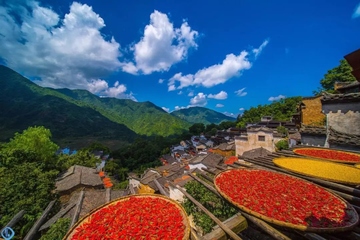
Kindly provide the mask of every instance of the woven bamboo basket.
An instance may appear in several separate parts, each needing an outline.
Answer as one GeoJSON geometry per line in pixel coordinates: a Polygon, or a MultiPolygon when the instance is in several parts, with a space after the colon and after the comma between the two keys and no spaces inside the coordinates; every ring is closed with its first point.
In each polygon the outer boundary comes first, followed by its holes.
{"type": "Polygon", "coordinates": [[[296,173],[307,176],[325,180],[351,185],[360,185],[360,169],[356,168],[351,165],[343,164],[334,162],[327,161],[320,159],[296,158],[286,157],[282,157],[273,159],[273,163],[277,166],[290,171],[296,173]],[[292,165],[287,161],[291,161],[292,165]]]}
{"type": "MultiPolygon", "coordinates": [[[[109,202],[94,209],[86,215],[79,220],[68,232],[64,237],[63,240],[70,240],[75,233],[76,228],[89,221],[91,215],[100,210],[107,207],[120,202],[127,201],[130,197],[145,198],[161,198],[161,199],[173,204],[175,206],[179,209],[183,219],[183,223],[185,227],[183,240],[188,240],[190,236],[190,223],[187,215],[185,210],[180,204],[173,200],[165,196],[156,194],[133,194],[135,195],[131,195],[119,198],[109,202]]],[[[155,219],[158,216],[154,216],[155,219]]]]}
{"type": "MultiPolygon", "coordinates": [[[[307,232],[341,232],[350,230],[356,227],[359,222],[359,217],[357,213],[353,207],[347,202],[342,198],[336,194],[330,192],[333,196],[341,200],[345,204],[347,209],[348,209],[348,213],[351,217],[352,221],[349,225],[341,227],[327,228],[311,227],[299,224],[294,224],[278,220],[275,219],[251,210],[248,208],[236,202],[232,201],[230,197],[228,197],[225,193],[220,190],[216,184],[216,178],[222,174],[228,171],[233,171],[234,169],[226,170],[222,171],[215,175],[214,180],[214,184],[217,191],[229,202],[243,211],[267,222],[280,226],[307,232]]],[[[272,171],[271,172],[275,173],[298,179],[299,180],[321,187],[318,185],[310,182],[299,178],[276,172],[272,171]]],[[[249,171],[259,171],[259,169],[243,169],[249,171]]],[[[263,171],[268,171],[266,170],[260,170],[263,171]]]]}
{"type": "Polygon", "coordinates": [[[359,161],[351,161],[335,159],[325,158],[316,157],[304,154],[299,153],[299,151],[304,150],[310,150],[317,151],[317,150],[333,152],[337,152],[349,155],[352,155],[357,158],[360,158],[360,154],[349,152],[337,150],[329,149],[310,148],[295,148],[297,149],[293,149],[293,152],[298,155],[313,158],[318,159],[335,162],[346,163],[360,163],[360,159],[359,161]]]}
{"type": "Polygon", "coordinates": [[[355,167],[360,168],[360,162],[359,164],[355,164],[355,167]]]}

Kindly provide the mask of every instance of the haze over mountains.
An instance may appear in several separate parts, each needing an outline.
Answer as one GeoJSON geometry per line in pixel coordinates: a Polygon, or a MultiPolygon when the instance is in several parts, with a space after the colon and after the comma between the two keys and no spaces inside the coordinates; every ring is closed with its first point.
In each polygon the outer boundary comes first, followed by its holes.
{"type": "Polygon", "coordinates": [[[101,98],[85,90],[56,89],[44,88],[39,86],[7,67],[0,65],[0,142],[13,136],[15,132],[21,131],[30,126],[41,125],[50,129],[55,140],[67,144],[91,141],[117,141],[112,144],[123,142],[131,142],[138,135],[156,135],[167,136],[179,134],[188,129],[194,122],[201,122],[205,124],[216,123],[235,119],[209,109],[196,107],[177,111],[170,114],[159,107],[150,102],[135,102],[129,99],[101,98]]]}

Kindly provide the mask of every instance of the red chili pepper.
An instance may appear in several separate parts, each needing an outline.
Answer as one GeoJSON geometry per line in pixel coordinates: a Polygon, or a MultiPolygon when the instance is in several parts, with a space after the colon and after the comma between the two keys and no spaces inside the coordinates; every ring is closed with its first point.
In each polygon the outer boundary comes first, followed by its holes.
{"type": "Polygon", "coordinates": [[[140,196],[142,197],[131,197],[128,199],[102,208],[91,215],[88,220],[74,229],[75,233],[72,237],[73,239],[146,239],[180,240],[184,238],[185,231],[185,227],[182,214],[179,208],[174,204],[160,198],[148,197],[140,196]]]}
{"type": "Polygon", "coordinates": [[[269,171],[261,170],[233,169],[235,170],[229,170],[218,175],[215,180],[215,183],[222,193],[239,205],[265,216],[279,221],[316,228],[321,227],[341,227],[349,225],[353,219],[348,211],[346,203],[321,187],[294,177],[269,171]]]}
{"type": "Polygon", "coordinates": [[[295,149],[294,152],[300,155],[308,156],[311,157],[327,159],[327,160],[340,161],[355,163],[359,163],[360,161],[360,155],[356,154],[348,153],[346,152],[329,149],[306,148],[303,149],[299,148],[301,149],[295,149]]]}

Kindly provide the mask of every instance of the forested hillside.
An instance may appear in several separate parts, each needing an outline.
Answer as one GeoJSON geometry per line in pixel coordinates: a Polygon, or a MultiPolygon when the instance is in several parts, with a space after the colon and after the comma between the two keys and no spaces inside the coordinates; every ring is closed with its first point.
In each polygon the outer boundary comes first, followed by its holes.
{"type": "Polygon", "coordinates": [[[301,101],[302,97],[289,97],[291,98],[286,98],[276,102],[270,103],[272,104],[259,105],[256,107],[252,107],[248,110],[245,110],[243,114],[237,119],[237,127],[245,127],[247,123],[255,123],[260,121],[262,116],[272,116],[274,120],[283,121],[290,121],[292,116],[296,111],[297,106],[301,101]]]}

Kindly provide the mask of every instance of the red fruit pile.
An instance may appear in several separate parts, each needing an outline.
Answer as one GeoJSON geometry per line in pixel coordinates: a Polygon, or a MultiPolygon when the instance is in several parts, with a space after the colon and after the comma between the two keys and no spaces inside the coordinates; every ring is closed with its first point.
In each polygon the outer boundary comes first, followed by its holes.
{"type": "Polygon", "coordinates": [[[335,161],[344,162],[355,163],[359,163],[360,161],[360,155],[357,154],[334,150],[311,148],[299,148],[301,149],[297,149],[293,150],[295,153],[301,155],[311,157],[320,158],[335,161]]]}
{"type": "Polygon", "coordinates": [[[322,188],[309,182],[304,181],[294,177],[269,171],[261,170],[234,169],[226,171],[218,175],[215,180],[215,184],[221,194],[229,199],[237,206],[248,212],[252,211],[264,217],[265,220],[276,220],[284,223],[288,223],[305,227],[320,228],[332,228],[350,226],[356,222],[358,218],[356,214],[352,215],[353,209],[348,209],[346,203],[334,195],[322,188]]]}
{"type": "Polygon", "coordinates": [[[82,223],[75,229],[71,239],[139,239],[147,239],[180,240],[184,238],[186,226],[184,223],[184,215],[176,205],[168,200],[158,197],[133,196],[124,201],[120,201],[102,208],[98,210],[90,216],[88,220],[82,223]]]}

